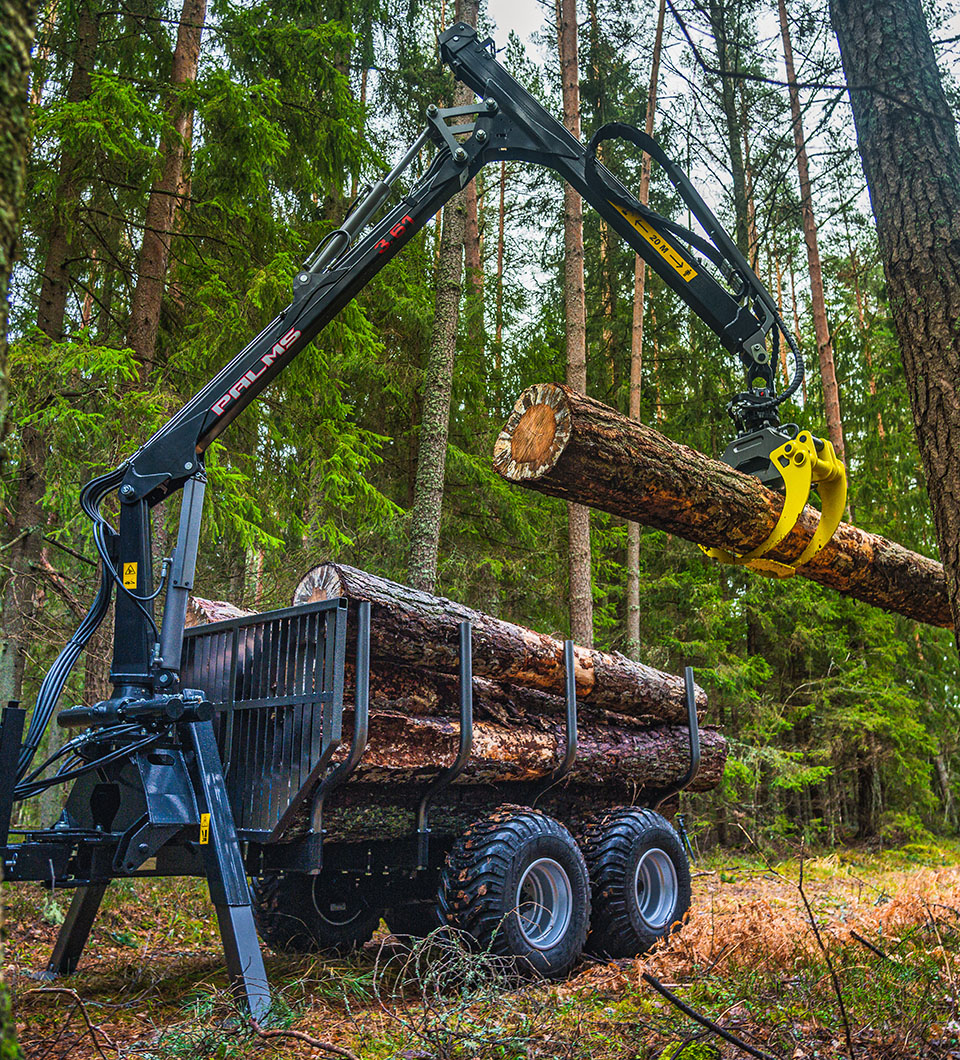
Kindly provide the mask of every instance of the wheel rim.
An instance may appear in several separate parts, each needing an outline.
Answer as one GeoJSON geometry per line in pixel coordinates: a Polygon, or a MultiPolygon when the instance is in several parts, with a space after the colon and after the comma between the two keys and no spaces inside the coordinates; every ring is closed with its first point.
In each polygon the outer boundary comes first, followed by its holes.
{"type": "Polygon", "coordinates": [[[641,918],[649,927],[658,930],[667,927],[672,921],[679,888],[676,869],[672,860],[666,852],[658,848],[652,848],[643,854],[638,863],[635,876],[635,883],[638,910],[641,918]]]}
{"type": "Polygon", "coordinates": [[[572,888],[567,873],[557,861],[549,858],[542,858],[531,863],[523,874],[518,885],[516,905],[520,930],[526,942],[535,949],[544,950],[554,947],[567,931],[572,917],[573,899],[572,888]]]}
{"type": "Polygon", "coordinates": [[[315,911],[320,919],[331,926],[340,928],[348,926],[360,918],[364,911],[365,905],[357,895],[331,893],[323,896],[318,894],[318,878],[315,877],[312,892],[312,899],[315,911]]]}

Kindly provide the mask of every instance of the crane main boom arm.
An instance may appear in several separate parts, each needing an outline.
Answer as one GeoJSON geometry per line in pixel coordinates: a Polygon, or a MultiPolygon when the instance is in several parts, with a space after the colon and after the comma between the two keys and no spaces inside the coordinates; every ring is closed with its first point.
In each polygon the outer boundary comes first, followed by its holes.
{"type": "Polygon", "coordinates": [[[496,61],[492,41],[480,41],[475,30],[462,23],[451,26],[440,38],[441,54],[455,75],[481,98],[475,105],[427,110],[428,125],[395,167],[363,195],[338,230],[330,234],[297,272],[291,303],[120,467],[88,484],[82,495],[83,508],[94,521],[94,536],[103,566],[101,588],[89,614],[43,681],[20,760],[19,776],[24,776],[74,661],[106,612],[113,589],[117,591],[111,700],[102,705],[104,719],[117,713],[109,704],[154,703],[177,694],[184,619],[196,563],[204,487],[203,454],[217,437],[452,197],[488,163],[516,159],[552,168],[575,189],[716,334],[725,348],[739,358],[747,373],[747,389],[730,404],[741,435],[778,431],[777,406],[798,387],[803,363],[794,347],[797,370],[792,384],[778,397],[774,378],[779,319],[775,304],[732,241],[682,173],[651,138],[627,125],[604,126],[585,147],[496,61]],[[627,139],[656,158],[706,233],[708,240],[647,209],[595,158],[598,143],[613,138],[627,139]],[[154,622],[150,519],[152,506],[184,489],[178,540],[172,556],[164,565],[165,604],[161,628],[154,622]],[[396,205],[388,206],[392,188],[429,140],[438,147],[433,162],[396,205]],[[103,498],[117,489],[121,505],[117,533],[99,513],[103,498]],[[707,258],[728,283],[721,284],[700,258],[707,258]]]}

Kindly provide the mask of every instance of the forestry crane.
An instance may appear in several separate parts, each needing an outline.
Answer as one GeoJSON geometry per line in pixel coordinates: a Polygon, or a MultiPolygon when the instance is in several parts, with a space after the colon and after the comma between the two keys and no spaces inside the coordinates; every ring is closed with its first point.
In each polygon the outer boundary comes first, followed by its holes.
{"type": "MultiPolygon", "coordinates": [[[[803,562],[832,537],[845,503],[845,475],[830,443],[779,419],[778,408],[799,389],[805,371],[801,354],[770,295],[691,183],[651,137],[627,124],[605,124],[585,147],[498,63],[493,43],[465,24],[454,24],[439,37],[442,58],[480,100],[468,106],[427,108],[427,126],[391,171],[363,193],[340,226],[326,237],[296,273],[291,304],[123,464],[86,485],[81,494],[101,563],[101,583],[91,608],[41,684],[26,736],[21,740],[25,711],[8,706],[0,730],[0,852],[5,880],[35,879],[81,887],[55,955],[55,971],[74,967],[108,878],[133,874],[161,847],[193,828],[192,853],[202,853],[232,973],[245,986],[252,1009],[260,1014],[268,1003],[245,879],[253,846],[235,832],[205,693],[181,687],[185,618],[196,565],[205,482],[204,454],[214,440],[485,164],[515,159],[552,168],[573,187],[714,332],[745,369],[747,386],[727,406],[738,433],[723,457],[731,465],[785,491],[783,514],[770,540],[743,557],[711,550],[722,561],[763,565],[762,555],[792,529],[814,483],[819,484],[823,508],[819,531],[798,562],[803,562]],[[94,783],[93,802],[113,798],[95,778],[115,775],[121,764],[142,781],[142,800],[122,838],[111,838],[110,827],[61,824],[6,846],[13,804],[60,782],[94,783]],[[31,765],[74,663],[106,614],[116,591],[110,699],[61,711],[58,722],[87,729],[40,769],[31,765]],[[623,139],[655,158],[704,231],[700,236],[644,206],[596,157],[600,143],[623,139]],[[183,489],[178,541],[155,586],[151,546],[151,508],[183,489]],[[395,184],[430,142],[436,149],[433,160],[396,205],[388,205],[395,184]],[[780,394],[775,385],[781,333],[792,350],[793,378],[780,394]],[[107,496],[116,491],[120,505],[116,531],[100,511],[107,496]],[[154,600],[165,593],[162,622],[154,621],[154,600]],[[68,750],[58,773],[42,776],[68,750]]],[[[104,820],[117,814],[103,803],[104,820]]]]}

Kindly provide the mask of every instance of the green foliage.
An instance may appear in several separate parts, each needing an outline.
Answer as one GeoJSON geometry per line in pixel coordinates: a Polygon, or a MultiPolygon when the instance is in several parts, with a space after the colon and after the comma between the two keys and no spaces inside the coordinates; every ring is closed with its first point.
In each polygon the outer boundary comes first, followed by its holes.
{"type": "MultiPolygon", "coordinates": [[[[79,486],[124,458],[286,306],[297,265],[342,220],[355,190],[382,173],[420,129],[424,105],[450,96],[453,81],[436,60],[439,5],[383,2],[212,4],[196,83],[180,90],[179,105],[194,111],[186,168],[188,198],[176,217],[156,361],[140,366],[128,348],[127,328],[147,199],[162,162],[157,146],[170,131],[169,64],[176,33],[175,12],[147,0],[137,14],[68,4],[43,15],[37,59],[22,261],[14,283],[10,460],[0,490],[9,541],[22,531],[17,500],[28,468],[21,443],[32,431],[42,439],[44,563],[42,620],[32,627],[25,701],[92,590],[89,529],[76,513],[79,486]],[[59,221],[71,244],[65,341],[52,343],[34,329],[47,252],[59,221]],[[81,11],[94,12],[99,30],[88,98],[67,102],[81,11]]],[[[774,582],[718,566],[675,536],[645,530],[641,539],[641,661],[672,671],[691,663],[711,697],[707,722],[723,725],[732,749],[721,788],[696,800],[697,813],[729,844],[749,834],[830,842],[853,835],[913,838],[957,826],[945,811],[960,800],[960,705],[956,654],[949,634],[869,609],[801,579],[774,582]]],[[[208,500],[197,592],[248,606],[286,605],[299,574],[330,557],[403,578],[421,414],[423,371],[433,323],[436,234],[430,226],[405,248],[207,453],[208,500]]],[[[562,186],[552,175],[512,160],[480,174],[483,298],[465,297],[460,321],[441,535],[440,592],[539,629],[562,633],[568,628],[565,505],[506,485],[489,466],[493,440],[523,386],[563,377],[562,186]]],[[[850,464],[852,518],[857,524],[934,556],[934,537],[875,239],[851,151],[830,109],[822,117],[830,150],[813,175],[824,266],[850,464]]],[[[740,376],[713,333],[648,275],[641,402],[643,420],[712,456],[721,454],[732,432],[722,411],[740,376]]],[[[795,291],[801,345],[815,351],[803,274],[804,250],[786,96],[776,86],[743,81],[737,88],[749,149],[761,274],[782,295],[788,324],[795,291]]],[[[612,119],[643,124],[654,19],[652,4],[594,2],[581,29],[583,134],[612,119]]],[[[635,257],[587,211],[585,222],[589,392],[624,411],[628,400],[635,257]]],[[[677,64],[690,86],[657,114],[655,133],[731,222],[725,142],[716,78],[703,75],[684,51],[677,64]]],[[[597,646],[624,648],[626,527],[599,512],[591,521],[597,646]]],[[[533,61],[514,34],[500,56],[520,81],[558,112],[559,70],[533,61]]],[[[737,36],[740,68],[763,76],[775,73],[744,21],[737,36]]],[[[790,404],[784,417],[817,428],[823,423],[818,379],[811,371],[805,403],[790,404]]],[[[639,183],[641,158],[624,144],[609,144],[605,160],[629,187],[639,183]]],[[[650,203],[684,224],[688,220],[671,186],[654,170],[650,203]]],[[[103,663],[75,675],[68,694],[82,698],[103,677],[103,663]]],[[[169,550],[177,514],[160,509],[157,557],[169,550]]],[[[813,56],[822,39],[802,20],[797,28],[813,56]]],[[[545,23],[544,42],[555,48],[555,28],[545,23]]]]}

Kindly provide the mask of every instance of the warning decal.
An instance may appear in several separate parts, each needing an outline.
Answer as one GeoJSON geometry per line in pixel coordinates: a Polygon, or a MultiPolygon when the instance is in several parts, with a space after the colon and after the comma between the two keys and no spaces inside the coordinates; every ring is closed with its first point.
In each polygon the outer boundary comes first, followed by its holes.
{"type": "Polygon", "coordinates": [[[199,845],[206,845],[209,843],[210,821],[210,813],[205,813],[200,815],[200,824],[199,845]]]}
{"type": "Polygon", "coordinates": [[[138,577],[138,562],[123,563],[122,582],[124,587],[130,589],[136,589],[138,577]]]}
{"type": "Polygon", "coordinates": [[[622,208],[613,203],[618,212],[658,251],[661,256],[685,281],[689,282],[697,275],[697,271],[653,228],[639,215],[633,212],[622,208]]]}

